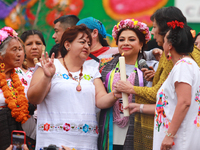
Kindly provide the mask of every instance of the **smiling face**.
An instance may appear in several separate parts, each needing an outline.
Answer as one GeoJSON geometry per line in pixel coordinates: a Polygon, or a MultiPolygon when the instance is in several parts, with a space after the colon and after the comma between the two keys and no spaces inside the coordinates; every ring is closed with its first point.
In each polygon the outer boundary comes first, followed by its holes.
{"type": "Polygon", "coordinates": [[[28,36],[28,37],[24,43],[25,46],[26,58],[27,59],[31,61],[33,61],[34,58],[38,58],[38,60],[41,56],[42,52],[43,43],[39,36],[36,34],[32,35],[28,36]]]}
{"type": "Polygon", "coordinates": [[[22,65],[23,61],[22,61],[24,57],[24,50],[21,43],[16,39],[11,39],[11,40],[8,44],[7,51],[6,49],[6,53],[3,57],[2,55],[1,58],[3,61],[4,64],[5,62],[5,68],[9,68],[14,69],[12,68],[20,67],[22,65]]]}
{"type": "Polygon", "coordinates": [[[160,30],[159,32],[159,28],[158,23],[157,25],[155,18],[153,22],[153,27],[151,33],[152,34],[154,35],[154,40],[155,38],[158,45],[159,46],[163,46],[163,42],[164,36],[159,34],[160,30]]]}
{"type": "Polygon", "coordinates": [[[80,58],[84,60],[87,59],[88,55],[89,57],[90,51],[90,45],[91,47],[90,41],[87,34],[79,33],[72,43],[69,43],[67,40],[65,43],[65,48],[67,49],[69,48],[68,54],[66,55],[70,54],[68,55],[72,55],[76,57],[80,58]]]}
{"type": "Polygon", "coordinates": [[[123,30],[119,36],[118,41],[118,46],[119,52],[120,54],[124,53],[125,58],[127,56],[133,55],[131,56],[138,55],[139,51],[141,50],[143,45],[142,44],[139,40],[139,39],[135,32],[131,30],[124,30],[124,32],[123,30]]]}

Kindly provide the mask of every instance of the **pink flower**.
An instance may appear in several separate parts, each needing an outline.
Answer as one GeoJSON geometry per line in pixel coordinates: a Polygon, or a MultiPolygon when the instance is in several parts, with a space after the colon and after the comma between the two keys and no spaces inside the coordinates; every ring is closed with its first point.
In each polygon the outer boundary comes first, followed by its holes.
{"type": "Polygon", "coordinates": [[[2,42],[9,36],[7,32],[2,30],[0,30],[0,42],[2,42]]]}
{"type": "Polygon", "coordinates": [[[6,31],[10,36],[17,36],[18,35],[15,30],[14,30],[10,27],[5,27],[0,30],[6,31]]]}

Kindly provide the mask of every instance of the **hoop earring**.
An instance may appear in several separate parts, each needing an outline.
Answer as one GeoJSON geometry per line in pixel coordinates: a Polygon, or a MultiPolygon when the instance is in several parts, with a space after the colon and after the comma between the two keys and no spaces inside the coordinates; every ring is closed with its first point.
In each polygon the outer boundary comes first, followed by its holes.
{"type": "Polygon", "coordinates": [[[171,53],[169,51],[167,55],[167,60],[171,60],[172,56],[171,58],[171,53]]]}

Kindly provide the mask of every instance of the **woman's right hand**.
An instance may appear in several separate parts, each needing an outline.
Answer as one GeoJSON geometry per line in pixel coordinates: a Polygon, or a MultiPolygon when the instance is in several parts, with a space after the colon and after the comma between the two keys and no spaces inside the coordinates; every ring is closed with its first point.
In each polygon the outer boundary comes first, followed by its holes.
{"type": "Polygon", "coordinates": [[[152,66],[148,67],[151,69],[152,70],[150,70],[146,68],[142,68],[141,70],[144,74],[144,78],[148,81],[153,81],[153,78],[155,74],[155,72],[152,66]]]}
{"type": "Polygon", "coordinates": [[[43,53],[40,61],[44,72],[44,75],[48,78],[52,78],[55,73],[56,67],[55,69],[54,60],[54,55],[56,54],[53,53],[50,59],[47,52],[46,53],[46,59],[43,53]]]}

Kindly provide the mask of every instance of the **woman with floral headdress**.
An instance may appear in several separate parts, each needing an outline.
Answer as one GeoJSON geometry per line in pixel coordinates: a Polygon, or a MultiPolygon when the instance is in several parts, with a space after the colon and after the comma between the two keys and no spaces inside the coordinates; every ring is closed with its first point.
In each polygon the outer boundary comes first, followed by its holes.
{"type": "MultiPolygon", "coordinates": [[[[120,80],[120,76],[119,71],[120,71],[119,62],[119,57],[123,52],[125,59],[127,80],[131,82],[131,85],[144,86],[148,83],[143,77],[143,75],[141,71],[141,67],[138,63],[140,60],[145,58],[143,52],[145,48],[146,44],[149,40],[151,36],[148,28],[146,24],[133,19],[128,19],[120,21],[113,29],[112,35],[116,41],[118,48],[120,54],[115,56],[102,70],[102,79],[108,92],[116,91],[114,86],[117,81],[120,80]]],[[[134,130],[134,115],[130,115],[130,117],[123,117],[123,108],[122,99],[118,99],[112,108],[101,111],[100,120],[100,129],[99,144],[99,149],[110,149],[108,150],[117,149],[134,149],[134,145],[133,142],[134,138],[138,138],[133,136],[134,130]]],[[[135,95],[130,94],[128,100],[129,98],[129,102],[135,102],[135,95]]]]}
{"type": "Polygon", "coordinates": [[[30,118],[28,109],[29,107],[28,101],[26,97],[27,85],[30,84],[30,80],[27,77],[20,74],[22,71],[20,68],[23,62],[24,55],[23,42],[17,37],[17,33],[10,27],[5,27],[0,30],[0,71],[1,69],[0,78],[0,116],[1,120],[0,125],[0,149],[6,149],[10,145],[11,139],[11,134],[12,130],[20,130],[24,129],[28,136],[32,135],[35,130],[35,126],[30,128],[29,124],[30,119],[34,121],[34,119],[30,118]]]}

